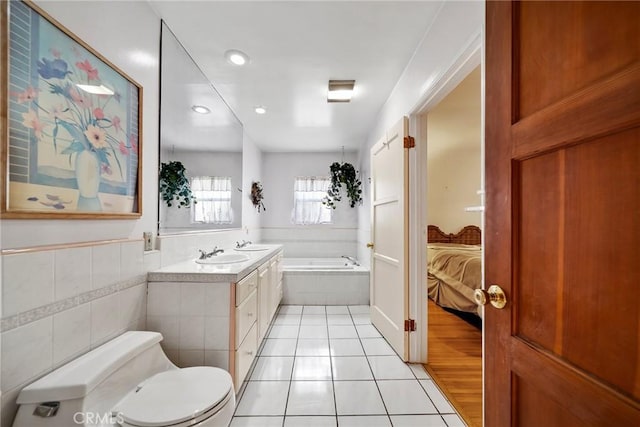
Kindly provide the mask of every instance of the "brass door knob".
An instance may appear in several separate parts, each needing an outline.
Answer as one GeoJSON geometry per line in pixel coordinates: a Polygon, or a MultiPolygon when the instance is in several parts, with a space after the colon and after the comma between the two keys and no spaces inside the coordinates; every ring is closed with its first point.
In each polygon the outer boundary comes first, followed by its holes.
{"type": "Polygon", "coordinates": [[[503,290],[499,286],[494,284],[489,287],[487,291],[480,289],[476,289],[474,292],[474,296],[475,302],[479,305],[486,305],[488,301],[492,306],[496,308],[501,309],[505,307],[507,302],[506,296],[503,290]]]}
{"type": "Polygon", "coordinates": [[[367,249],[368,248],[372,248],[374,247],[374,243],[372,242],[370,242],[366,244],[367,249]]]}

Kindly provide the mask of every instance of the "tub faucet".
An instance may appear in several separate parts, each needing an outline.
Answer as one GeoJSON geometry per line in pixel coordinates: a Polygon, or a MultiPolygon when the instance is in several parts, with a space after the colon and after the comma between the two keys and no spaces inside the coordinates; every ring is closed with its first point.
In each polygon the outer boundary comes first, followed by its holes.
{"type": "Polygon", "coordinates": [[[358,266],[360,265],[355,258],[354,258],[350,256],[341,256],[341,257],[346,259],[350,261],[353,265],[358,266]]]}
{"type": "Polygon", "coordinates": [[[242,240],[242,243],[236,242],[236,248],[243,248],[252,243],[253,242],[249,241],[242,240]]]}

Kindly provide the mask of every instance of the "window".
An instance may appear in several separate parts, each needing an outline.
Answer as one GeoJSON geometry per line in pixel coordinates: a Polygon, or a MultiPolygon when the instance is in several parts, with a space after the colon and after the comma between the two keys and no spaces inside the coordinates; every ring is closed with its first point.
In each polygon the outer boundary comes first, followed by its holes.
{"type": "Polygon", "coordinates": [[[330,185],[330,180],[326,177],[296,177],[294,187],[294,206],[292,214],[292,222],[296,224],[302,224],[306,225],[315,224],[327,224],[332,222],[332,209],[322,204],[323,198],[327,195],[327,191],[330,185]]]}
{"type": "Polygon", "coordinates": [[[229,224],[233,223],[233,212],[231,206],[231,177],[220,177],[202,176],[200,177],[193,177],[191,181],[191,189],[197,201],[192,207],[192,223],[198,223],[221,224],[229,224]]]}

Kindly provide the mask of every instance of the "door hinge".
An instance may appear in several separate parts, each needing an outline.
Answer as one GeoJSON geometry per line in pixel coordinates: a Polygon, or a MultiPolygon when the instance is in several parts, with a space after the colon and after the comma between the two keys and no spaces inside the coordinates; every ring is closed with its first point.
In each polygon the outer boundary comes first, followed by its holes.
{"type": "Polygon", "coordinates": [[[415,331],[416,331],[416,327],[415,320],[413,319],[409,319],[404,321],[404,331],[410,332],[415,331]]]}
{"type": "Polygon", "coordinates": [[[414,148],[415,146],[415,141],[414,137],[410,136],[406,136],[405,138],[404,136],[404,148],[414,148]]]}

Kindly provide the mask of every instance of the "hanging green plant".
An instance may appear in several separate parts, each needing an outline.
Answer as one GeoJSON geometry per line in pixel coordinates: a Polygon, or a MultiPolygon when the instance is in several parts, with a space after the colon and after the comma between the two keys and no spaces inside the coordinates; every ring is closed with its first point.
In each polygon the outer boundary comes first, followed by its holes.
{"type": "Polygon", "coordinates": [[[343,163],[333,162],[330,167],[330,173],[331,183],[327,194],[322,203],[325,205],[334,209],[336,208],[336,202],[340,202],[342,198],[341,189],[344,184],[347,196],[349,199],[350,207],[353,208],[357,205],[362,204],[362,197],[361,182],[358,176],[358,172],[351,163],[343,163]]]}
{"type": "Polygon", "coordinates": [[[189,181],[185,174],[186,170],[183,164],[179,161],[174,161],[167,163],[161,163],[161,167],[159,177],[160,191],[162,198],[167,204],[171,208],[175,199],[178,203],[178,208],[185,207],[190,207],[191,203],[197,203],[191,191],[189,181]]]}
{"type": "Polygon", "coordinates": [[[266,207],[264,206],[263,199],[264,198],[263,193],[263,188],[261,182],[253,182],[251,189],[251,199],[253,204],[257,209],[258,213],[262,210],[266,211],[266,207]]]}

